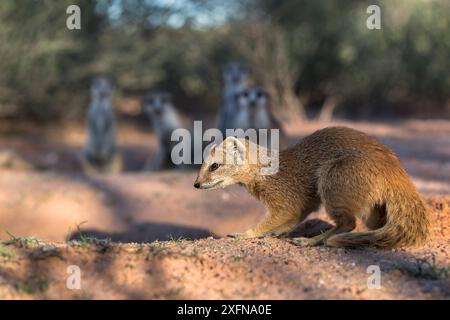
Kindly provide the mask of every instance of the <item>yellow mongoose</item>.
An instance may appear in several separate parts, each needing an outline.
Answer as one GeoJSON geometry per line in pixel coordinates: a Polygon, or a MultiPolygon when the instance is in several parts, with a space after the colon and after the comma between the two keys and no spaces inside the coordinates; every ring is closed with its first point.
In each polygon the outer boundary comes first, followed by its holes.
{"type": "Polygon", "coordinates": [[[218,188],[237,183],[244,185],[248,190],[268,207],[268,217],[254,228],[236,236],[246,238],[259,237],[269,235],[283,235],[291,231],[322,203],[331,219],[335,222],[335,226],[321,235],[311,238],[293,238],[294,242],[304,245],[324,244],[337,247],[356,247],[369,246],[384,248],[423,244],[427,239],[429,232],[429,222],[425,206],[399,159],[390,149],[364,133],[346,127],[330,127],[315,132],[296,145],[279,153],[279,171],[272,175],[262,175],[259,161],[249,163],[252,141],[230,137],[217,146],[212,148],[208,157],[202,166],[194,186],[197,188],[208,189],[218,188]],[[362,232],[351,232],[355,227],[355,217],[360,217],[370,231],[362,232]],[[224,155],[236,157],[240,162],[223,161],[224,155]]]}

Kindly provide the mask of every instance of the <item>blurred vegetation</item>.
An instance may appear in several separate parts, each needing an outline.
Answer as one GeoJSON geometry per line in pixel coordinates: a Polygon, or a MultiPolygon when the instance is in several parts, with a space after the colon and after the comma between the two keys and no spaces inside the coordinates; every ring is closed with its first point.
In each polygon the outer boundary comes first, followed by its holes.
{"type": "Polygon", "coordinates": [[[178,108],[191,113],[214,112],[219,104],[221,89],[220,66],[231,60],[242,60],[251,66],[256,81],[262,84],[271,92],[274,109],[280,118],[304,117],[305,113],[328,118],[335,107],[338,114],[363,118],[382,116],[426,116],[441,117],[449,115],[450,69],[450,2],[446,0],[329,1],[325,0],[231,0],[226,2],[215,0],[95,0],[2,0],[0,6],[0,118],[34,118],[40,120],[81,117],[87,108],[89,80],[95,75],[104,74],[114,77],[120,97],[139,97],[150,88],[166,89],[173,92],[178,108]],[[66,29],[66,7],[77,3],[81,8],[82,30],[66,29]],[[371,3],[381,6],[382,30],[366,29],[367,8],[371,3]]]}

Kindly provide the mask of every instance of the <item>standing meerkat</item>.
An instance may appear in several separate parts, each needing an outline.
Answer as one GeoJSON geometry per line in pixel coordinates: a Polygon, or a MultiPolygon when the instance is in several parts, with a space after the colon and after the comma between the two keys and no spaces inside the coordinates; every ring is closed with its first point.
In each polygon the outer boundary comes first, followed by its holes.
{"type": "MultiPolygon", "coordinates": [[[[237,94],[236,98],[237,108],[235,122],[236,127],[244,130],[253,129],[259,130],[264,129],[268,129],[267,141],[262,141],[267,143],[265,147],[271,147],[271,136],[269,131],[273,129],[279,129],[279,149],[284,149],[287,145],[287,139],[281,125],[273,115],[270,108],[270,98],[268,93],[260,86],[250,86],[237,94]]],[[[252,141],[260,144],[262,143],[258,141],[252,141]]]]}
{"type": "Polygon", "coordinates": [[[236,101],[236,95],[246,87],[250,72],[248,67],[240,63],[232,62],[225,65],[222,70],[223,88],[223,94],[222,103],[219,111],[217,127],[225,137],[226,133],[226,129],[232,129],[236,128],[235,121],[235,116],[237,108],[236,101]]]}
{"type": "Polygon", "coordinates": [[[423,244],[429,235],[429,220],[424,203],[398,158],[391,150],[373,138],[361,132],[346,127],[331,127],[317,131],[298,144],[279,153],[279,167],[277,173],[270,175],[262,175],[260,161],[251,161],[252,142],[230,137],[213,149],[201,168],[194,187],[205,189],[215,189],[238,183],[244,185],[249,192],[265,204],[269,211],[267,217],[255,227],[237,236],[243,238],[250,238],[271,235],[277,236],[289,233],[312,212],[318,209],[319,205],[323,204],[329,217],[335,222],[335,226],[321,235],[311,238],[292,238],[293,242],[303,245],[325,244],[330,246],[350,248],[369,246],[385,248],[423,244]],[[362,232],[351,232],[355,227],[355,218],[359,216],[370,231],[362,232]],[[225,155],[240,160],[239,164],[223,160],[225,155]]]}
{"type": "Polygon", "coordinates": [[[143,99],[142,104],[142,108],[149,118],[151,122],[153,130],[158,139],[159,149],[155,157],[153,157],[147,164],[145,169],[150,170],[171,169],[176,168],[171,159],[171,153],[173,146],[178,142],[171,141],[171,137],[172,133],[175,129],[182,128],[183,124],[178,112],[175,108],[172,101],[171,95],[165,92],[160,92],[154,91],[146,95],[143,99]]]}
{"type": "Polygon", "coordinates": [[[113,85],[110,79],[103,77],[97,77],[92,80],[91,87],[91,99],[87,117],[87,143],[81,157],[84,172],[120,172],[122,169],[122,159],[120,155],[117,151],[116,142],[116,121],[112,105],[113,85]]]}

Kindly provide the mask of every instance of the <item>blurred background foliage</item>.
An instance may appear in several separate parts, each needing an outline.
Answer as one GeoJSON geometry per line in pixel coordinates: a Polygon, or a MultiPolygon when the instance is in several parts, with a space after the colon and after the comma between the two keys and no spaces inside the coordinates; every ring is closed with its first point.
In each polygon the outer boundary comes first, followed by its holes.
{"type": "Polygon", "coordinates": [[[273,107],[280,118],[311,117],[330,118],[332,111],[341,116],[365,119],[380,117],[444,117],[449,115],[450,69],[450,2],[446,0],[331,1],[327,0],[184,0],[2,0],[0,4],[0,118],[50,120],[65,118],[82,118],[87,107],[90,78],[103,73],[114,78],[118,91],[118,103],[124,98],[138,98],[150,88],[166,89],[173,93],[178,108],[192,114],[214,113],[220,103],[221,85],[220,66],[234,59],[250,64],[256,82],[263,84],[272,95],[273,107]],[[70,31],[66,27],[66,7],[72,4],[80,5],[82,29],[70,31]],[[371,3],[381,6],[382,30],[370,30],[366,28],[367,8],[371,3]]]}

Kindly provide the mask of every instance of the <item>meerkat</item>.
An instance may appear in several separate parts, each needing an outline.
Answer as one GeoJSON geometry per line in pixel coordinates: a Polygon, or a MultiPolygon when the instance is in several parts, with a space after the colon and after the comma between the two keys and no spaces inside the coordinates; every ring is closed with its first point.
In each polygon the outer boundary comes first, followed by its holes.
{"type": "Polygon", "coordinates": [[[221,107],[219,111],[217,124],[218,128],[225,137],[226,133],[226,129],[232,129],[236,128],[234,121],[237,108],[236,103],[236,95],[246,87],[250,72],[248,67],[240,63],[232,62],[225,65],[222,70],[223,88],[223,95],[221,107]]]}
{"type": "Polygon", "coordinates": [[[171,141],[172,132],[176,129],[183,127],[183,122],[179,114],[174,105],[170,94],[165,92],[160,92],[154,91],[145,96],[142,101],[142,108],[149,118],[154,132],[158,139],[159,149],[155,157],[149,160],[145,169],[154,171],[155,170],[179,168],[171,161],[171,151],[176,142],[171,141]]]}
{"type": "MultiPolygon", "coordinates": [[[[328,216],[336,223],[333,228],[313,238],[292,238],[292,242],[302,245],[316,245],[323,244],[335,247],[353,248],[369,246],[380,248],[390,248],[423,244],[429,236],[430,222],[424,203],[398,158],[389,148],[362,132],[344,127],[329,127],[315,132],[296,145],[277,153],[279,162],[278,171],[271,175],[262,175],[260,161],[250,161],[252,141],[230,136],[219,145],[213,148],[201,168],[194,187],[204,189],[215,189],[238,183],[244,185],[248,191],[268,207],[268,216],[255,227],[237,236],[243,238],[286,235],[323,203],[328,216]],[[369,230],[364,232],[351,232],[355,227],[356,217],[360,217],[369,230]],[[223,161],[229,157],[234,157],[242,161],[223,161]]],[[[263,147],[256,145],[257,149],[263,147]]]]}
{"type": "Polygon", "coordinates": [[[97,172],[112,172],[116,173],[122,171],[122,158],[117,150],[116,143],[116,121],[112,105],[113,85],[110,79],[103,77],[97,77],[92,80],[91,87],[91,99],[87,116],[87,142],[81,156],[83,169],[86,173],[97,172]]]}
{"type": "MultiPolygon", "coordinates": [[[[265,128],[269,131],[273,129],[279,129],[279,149],[282,149],[287,146],[287,139],[281,125],[273,115],[270,108],[270,98],[268,93],[260,86],[251,86],[239,92],[236,96],[237,107],[235,119],[235,127],[245,130],[252,129],[260,130],[265,128]]],[[[271,147],[271,136],[269,132],[267,136],[267,141],[253,141],[253,142],[262,144],[266,147],[271,147]]]]}

